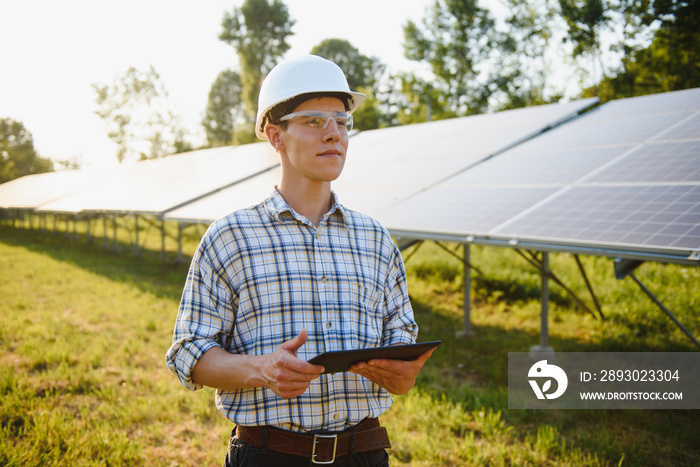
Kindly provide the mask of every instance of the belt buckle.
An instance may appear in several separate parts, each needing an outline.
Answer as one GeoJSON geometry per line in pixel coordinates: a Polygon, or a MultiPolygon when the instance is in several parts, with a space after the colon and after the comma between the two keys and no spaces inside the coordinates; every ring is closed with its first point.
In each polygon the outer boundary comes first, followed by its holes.
{"type": "Polygon", "coordinates": [[[314,434],[311,461],[314,464],[330,464],[334,463],[336,454],[337,444],[338,439],[337,434],[314,434]],[[334,439],[333,450],[332,455],[330,461],[318,461],[315,459],[316,455],[316,447],[319,442],[319,438],[328,439],[334,439]]]}

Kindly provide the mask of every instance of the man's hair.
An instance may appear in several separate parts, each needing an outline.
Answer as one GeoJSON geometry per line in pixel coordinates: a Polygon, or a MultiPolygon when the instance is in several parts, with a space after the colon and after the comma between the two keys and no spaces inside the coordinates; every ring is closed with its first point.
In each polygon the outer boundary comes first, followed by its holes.
{"type": "Polygon", "coordinates": [[[279,122],[282,117],[291,113],[300,105],[305,101],[317,98],[328,97],[336,98],[342,101],[346,111],[350,109],[350,102],[351,96],[341,92],[317,92],[313,93],[307,93],[298,95],[271,108],[268,113],[267,118],[268,122],[282,126],[285,130],[287,126],[287,121],[279,122]]]}

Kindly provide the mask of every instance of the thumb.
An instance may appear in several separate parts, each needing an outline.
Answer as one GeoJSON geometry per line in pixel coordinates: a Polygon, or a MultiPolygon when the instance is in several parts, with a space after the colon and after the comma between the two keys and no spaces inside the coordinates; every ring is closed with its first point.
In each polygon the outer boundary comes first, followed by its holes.
{"type": "Polygon", "coordinates": [[[280,347],[291,352],[296,355],[296,351],[307,341],[308,337],[308,332],[306,329],[302,329],[297,336],[290,340],[282,344],[280,347]]]}
{"type": "Polygon", "coordinates": [[[436,349],[434,348],[420,355],[416,360],[422,362],[424,364],[436,349]]]}

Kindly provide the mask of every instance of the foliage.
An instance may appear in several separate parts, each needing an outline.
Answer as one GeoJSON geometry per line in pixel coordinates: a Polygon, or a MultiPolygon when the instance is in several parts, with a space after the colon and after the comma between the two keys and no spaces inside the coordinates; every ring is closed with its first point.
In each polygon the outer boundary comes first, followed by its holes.
{"type": "Polygon", "coordinates": [[[386,67],[378,58],[364,55],[348,41],[343,39],[327,39],[312,48],[311,53],[323,57],[336,63],[345,73],[350,89],[367,94],[367,98],[361,107],[353,114],[356,128],[368,130],[391,125],[395,119],[390,103],[390,94],[382,90],[383,78],[385,77],[386,67]]]}
{"type": "Polygon", "coordinates": [[[290,16],[286,5],[280,0],[246,0],[241,7],[225,13],[222,23],[223,32],[219,35],[219,39],[235,48],[238,54],[241,72],[242,101],[244,105],[245,127],[233,134],[236,144],[255,141],[254,124],[256,118],[258,93],[263,80],[266,75],[291,47],[286,40],[292,33],[294,22],[290,16]]]}
{"type": "Polygon", "coordinates": [[[34,149],[33,138],[32,134],[25,128],[22,122],[16,121],[10,118],[2,118],[0,121],[0,184],[26,175],[35,174],[53,171],[53,164],[51,160],[40,157],[34,149]]]}
{"type": "Polygon", "coordinates": [[[586,53],[591,53],[599,49],[599,42],[600,30],[608,20],[605,14],[604,4],[602,0],[559,0],[561,14],[567,23],[569,38],[575,45],[573,52],[574,57],[586,53]]]}
{"type": "Polygon", "coordinates": [[[348,82],[350,89],[356,89],[360,87],[376,88],[382,75],[386,68],[378,58],[365,56],[359,50],[346,40],[342,39],[325,39],[317,45],[313,47],[310,53],[323,57],[336,63],[344,72],[348,82]]]}
{"type": "Polygon", "coordinates": [[[556,16],[551,7],[551,0],[502,0],[509,14],[505,17],[505,30],[514,49],[513,53],[504,57],[510,69],[519,70],[508,83],[508,90],[495,106],[500,110],[505,110],[556,102],[562,97],[562,91],[548,84],[550,71],[555,68],[556,58],[549,55],[554,43],[556,24],[556,16]]]}
{"type": "Polygon", "coordinates": [[[157,158],[192,149],[184,140],[184,132],[168,101],[168,94],[156,70],[152,66],[144,72],[131,67],[122,75],[116,78],[112,84],[93,84],[93,89],[96,94],[95,101],[99,109],[94,112],[102,118],[107,128],[108,136],[117,146],[117,158],[120,163],[129,159],[141,160],[157,158]]]}
{"type": "Polygon", "coordinates": [[[700,87],[700,50],[697,46],[700,41],[700,0],[683,1],[656,2],[657,9],[654,16],[662,19],[653,41],[647,48],[635,51],[625,67],[615,76],[603,78],[598,89],[586,89],[584,95],[598,94],[603,102],[619,98],[700,87]]]}
{"type": "Polygon", "coordinates": [[[220,72],[210,89],[206,111],[202,124],[205,130],[209,147],[225,146],[233,143],[237,122],[243,120],[242,107],[242,91],[240,74],[233,70],[229,69],[220,72]]]}
{"type": "Polygon", "coordinates": [[[547,93],[545,86],[549,66],[544,53],[550,45],[552,14],[548,0],[535,0],[527,2],[504,0],[509,12],[501,28],[489,10],[482,8],[476,0],[436,0],[420,26],[410,20],[404,28],[404,47],[406,58],[429,65],[431,76],[425,76],[415,73],[400,73],[401,90],[405,97],[405,111],[399,114],[399,122],[407,123],[469,115],[497,109],[506,109],[551,102],[559,97],[558,93],[547,93]]]}
{"type": "Polygon", "coordinates": [[[429,104],[432,114],[442,118],[480,113],[488,109],[488,100],[495,89],[498,72],[485,70],[492,57],[501,47],[505,47],[503,39],[495,29],[495,20],[486,9],[479,7],[477,0],[436,0],[422,23],[422,27],[410,20],[404,27],[404,48],[406,57],[412,60],[425,63],[430,66],[434,79],[427,79],[414,76],[404,76],[402,90],[407,96],[411,114],[420,114],[429,104]]]}
{"type": "Polygon", "coordinates": [[[410,20],[404,27],[404,47],[407,58],[428,65],[431,73],[399,73],[400,89],[405,98],[398,119],[400,123],[410,123],[541,104],[558,101],[565,91],[552,83],[553,70],[574,65],[582,77],[595,84],[584,92],[584,96],[599,95],[602,100],[681,89],[698,86],[699,66],[697,47],[700,25],[698,0],[502,0],[506,14],[497,20],[475,0],[435,0],[420,26],[410,20]]]}

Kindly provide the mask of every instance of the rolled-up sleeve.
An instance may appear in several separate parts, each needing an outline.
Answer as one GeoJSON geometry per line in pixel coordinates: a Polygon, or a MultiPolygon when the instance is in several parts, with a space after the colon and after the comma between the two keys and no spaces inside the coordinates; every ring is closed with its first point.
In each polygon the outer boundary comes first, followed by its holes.
{"type": "Polygon", "coordinates": [[[203,387],[192,380],[192,372],[196,364],[204,353],[215,346],[224,347],[231,330],[235,313],[232,307],[231,288],[218,258],[209,256],[208,242],[205,236],[194,255],[186,279],[176,321],[171,345],[166,354],[166,363],[169,370],[178,377],[179,381],[187,388],[194,391],[203,387]]]}

